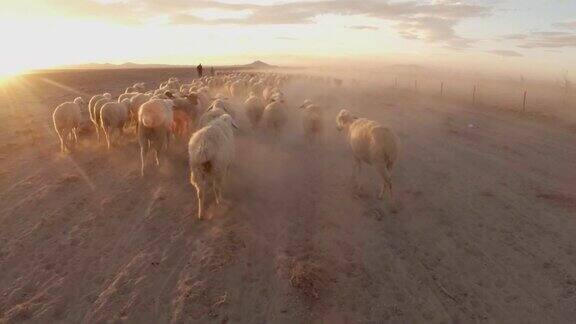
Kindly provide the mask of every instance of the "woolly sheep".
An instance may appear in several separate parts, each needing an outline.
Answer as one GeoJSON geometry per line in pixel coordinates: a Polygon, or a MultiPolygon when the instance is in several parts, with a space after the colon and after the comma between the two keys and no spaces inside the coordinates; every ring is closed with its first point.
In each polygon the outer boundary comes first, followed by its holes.
{"type": "Polygon", "coordinates": [[[144,176],[147,153],[152,147],[155,151],[156,164],[160,166],[160,157],[167,142],[169,135],[169,131],[173,121],[173,104],[172,100],[156,99],[152,99],[141,105],[138,114],[138,139],[141,151],[141,175],[144,176]]]}
{"type": "Polygon", "coordinates": [[[100,118],[101,119],[100,124],[103,130],[105,135],[108,148],[109,150],[111,147],[111,138],[113,130],[118,130],[120,136],[123,132],[123,128],[125,124],[129,118],[130,98],[125,98],[121,103],[113,102],[109,102],[104,104],[101,109],[100,118]]]}
{"type": "Polygon", "coordinates": [[[103,98],[111,99],[111,94],[109,93],[105,93],[101,94],[93,95],[89,102],[88,108],[89,112],[91,112],[94,106],[97,101],[103,98]]]}
{"type": "Polygon", "coordinates": [[[241,98],[244,96],[244,85],[241,81],[237,81],[233,83],[232,83],[229,88],[231,96],[234,98],[240,99],[241,98]]]}
{"type": "Polygon", "coordinates": [[[149,94],[137,94],[130,99],[130,112],[133,117],[134,115],[134,119],[138,119],[136,117],[138,113],[140,106],[149,100],[152,96],[149,94]]]}
{"type": "Polygon", "coordinates": [[[76,97],[73,102],[65,102],[56,107],[53,114],[53,121],[55,130],[61,142],[61,152],[65,153],[66,149],[71,150],[69,143],[72,139],[71,138],[73,135],[75,143],[78,143],[77,130],[79,128],[81,119],[81,108],[84,104],[84,100],[80,97],[76,97]]]}
{"type": "Polygon", "coordinates": [[[188,136],[190,128],[195,126],[198,119],[199,114],[198,109],[198,98],[196,94],[192,93],[187,96],[183,98],[177,98],[173,99],[174,109],[174,121],[172,127],[172,131],[175,136],[179,136],[180,138],[184,138],[188,136]]]}
{"type": "Polygon", "coordinates": [[[114,101],[108,96],[103,96],[95,102],[95,104],[91,107],[90,112],[90,119],[94,125],[97,136],[97,139],[99,143],[101,139],[100,134],[100,114],[101,108],[105,103],[114,101]]]}
{"type": "Polygon", "coordinates": [[[132,92],[128,93],[124,93],[119,96],[117,102],[119,103],[123,101],[123,100],[127,98],[130,99],[140,93],[138,92],[132,92]]]}
{"type": "Polygon", "coordinates": [[[322,108],[314,104],[308,99],[298,108],[303,109],[303,120],[302,118],[304,134],[306,138],[310,141],[312,141],[321,135],[323,129],[322,120],[322,108]]]}
{"type": "Polygon", "coordinates": [[[136,83],[132,86],[136,91],[137,92],[141,92],[139,93],[145,92],[146,84],[145,82],[138,82],[140,83],[136,83]]]}
{"type": "Polygon", "coordinates": [[[203,127],[220,116],[225,114],[229,114],[234,120],[234,115],[232,109],[226,101],[222,99],[215,99],[209,108],[201,117],[198,123],[199,127],[203,127]]]}
{"type": "Polygon", "coordinates": [[[361,170],[362,163],[366,163],[374,167],[380,175],[382,181],[381,188],[378,198],[383,200],[386,195],[387,202],[394,213],[396,210],[392,195],[392,188],[391,171],[398,158],[400,146],[398,138],[389,128],[385,127],[374,121],[363,118],[359,118],[352,116],[348,110],[344,109],[339,112],[336,119],[338,131],[344,130],[347,137],[355,159],[355,171],[352,178],[355,186],[358,187],[357,177],[361,170]]]}
{"type": "Polygon", "coordinates": [[[245,102],[244,105],[245,112],[248,119],[251,125],[254,130],[258,125],[262,117],[265,108],[264,104],[259,96],[252,92],[245,102]]]}
{"type": "Polygon", "coordinates": [[[234,158],[235,152],[234,136],[232,127],[237,128],[231,116],[226,114],[220,116],[198,131],[191,137],[188,146],[191,182],[196,189],[198,201],[198,218],[202,219],[204,215],[206,206],[205,199],[206,193],[212,184],[216,201],[218,205],[223,201],[222,190],[223,185],[229,172],[229,168],[234,158]]]}
{"type": "Polygon", "coordinates": [[[263,117],[264,126],[269,130],[272,131],[275,135],[279,135],[282,130],[286,124],[288,120],[287,113],[287,109],[284,100],[279,96],[264,108],[263,117]]]}

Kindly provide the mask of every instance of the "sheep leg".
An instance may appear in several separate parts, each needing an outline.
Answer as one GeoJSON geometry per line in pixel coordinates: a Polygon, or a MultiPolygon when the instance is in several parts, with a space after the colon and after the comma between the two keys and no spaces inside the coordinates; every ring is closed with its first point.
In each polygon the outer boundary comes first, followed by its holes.
{"type": "Polygon", "coordinates": [[[214,179],[213,185],[213,189],[216,203],[218,205],[220,205],[222,200],[220,196],[221,195],[220,188],[219,184],[217,179],[214,179]]]}
{"type": "Polygon", "coordinates": [[[200,186],[200,185],[193,182],[194,185],[196,189],[198,202],[198,218],[200,221],[203,217],[204,213],[204,192],[200,186]]]}
{"type": "Polygon", "coordinates": [[[149,145],[147,140],[142,140],[141,138],[140,142],[141,168],[141,176],[144,177],[145,173],[145,166],[146,162],[147,152],[149,149],[149,145]]]}
{"type": "Polygon", "coordinates": [[[393,197],[392,186],[392,182],[389,170],[385,165],[383,165],[377,168],[380,175],[382,179],[381,188],[378,198],[380,200],[385,200],[391,211],[395,213],[397,210],[393,197]]]}
{"type": "Polygon", "coordinates": [[[118,135],[116,141],[119,144],[123,138],[125,138],[124,126],[122,125],[118,127],[118,135]]]}
{"type": "Polygon", "coordinates": [[[160,157],[162,154],[165,147],[166,136],[166,132],[157,137],[153,143],[154,143],[155,153],[155,157],[156,163],[159,168],[160,165],[160,157]]]}
{"type": "Polygon", "coordinates": [[[111,146],[110,139],[111,134],[110,133],[112,129],[109,127],[105,128],[104,127],[104,132],[107,144],[108,149],[110,150],[111,146]]]}
{"type": "Polygon", "coordinates": [[[93,124],[94,124],[97,137],[97,140],[99,144],[100,142],[100,133],[99,128],[100,128],[97,122],[93,122],[93,124]]]}
{"type": "Polygon", "coordinates": [[[76,144],[78,143],[77,130],[78,129],[74,128],[72,130],[74,137],[74,139],[76,144]]]}
{"type": "Polygon", "coordinates": [[[221,205],[221,203],[225,201],[224,200],[222,192],[222,187],[226,174],[228,171],[228,169],[226,169],[223,174],[217,173],[215,177],[213,185],[214,189],[215,197],[217,205],[221,205]]]}
{"type": "Polygon", "coordinates": [[[64,153],[65,153],[65,142],[63,136],[61,135],[61,131],[57,130],[56,131],[57,133],[61,143],[61,152],[64,153]]]}

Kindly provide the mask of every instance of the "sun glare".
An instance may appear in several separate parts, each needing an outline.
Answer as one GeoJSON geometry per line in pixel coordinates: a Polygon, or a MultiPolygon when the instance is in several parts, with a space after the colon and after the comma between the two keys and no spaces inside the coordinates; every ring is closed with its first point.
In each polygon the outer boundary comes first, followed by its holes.
{"type": "Polygon", "coordinates": [[[0,65],[0,81],[5,81],[11,78],[20,74],[26,70],[25,68],[16,66],[12,66],[7,64],[8,65],[0,65]]]}

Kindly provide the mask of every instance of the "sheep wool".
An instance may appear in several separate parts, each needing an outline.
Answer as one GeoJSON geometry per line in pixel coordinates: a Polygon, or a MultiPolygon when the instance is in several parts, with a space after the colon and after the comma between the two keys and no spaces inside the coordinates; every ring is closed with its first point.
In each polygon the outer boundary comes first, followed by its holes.
{"type": "Polygon", "coordinates": [[[191,180],[192,185],[196,188],[198,201],[198,218],[202,219],[204,215],[206,206],[205,199],[205,195],[211,185],[213,185],[217,204],[221,203],[223,199],[222,192],[222,187],[225,182],[231,164],[235,156],[235,152],[233,128],[235,125],[231,116],[226,114],[220,116],[198,131],[191,137],[188,146],[191,180]]]}
{"type": "Polygon", "coordinates": [[[54,128],[59,138],[61,145],[61,152],[64,153],[71,150],[72,135],[74,138],[74,142],[78,143],[77,132],[80,125],[81,117],[81,106],[85,103],[81,97],[77,97],[73,102],[66,102],[61,104],[54,110],[53,117],[54,128]]]}
{"type": "Polygon", "coordinates": [[[375,168],[381,178],[381,189],[379,195],[379,199],[386,199],[392,211],[395,211],[395,208],[392,195],[392,187],[391,172],[398,158],[400,147],[400,143],[398,138],[389,128],[385,127],[378,123],[364,118],[357,118],[352,116],[348,110],[343,109],[339,113],[336,118],[338,130],[344,130],[346,134],[355,159],[355,172],[352,178],[357,186],[357,178],[363,162],[375,168]]]}

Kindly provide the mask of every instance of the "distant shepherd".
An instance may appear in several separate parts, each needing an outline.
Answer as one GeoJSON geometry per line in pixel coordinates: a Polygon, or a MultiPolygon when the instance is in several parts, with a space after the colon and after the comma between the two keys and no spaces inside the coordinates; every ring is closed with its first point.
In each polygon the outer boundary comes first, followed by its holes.
{"type": "Polygon", "coordinates": [[[200,63],[197,67],[197,73],[199,78],[201,78],[203,75],[203,68],[201,64],[200,63]]]}
{"type": "Polygon", "coordinates": [[[210,71],[211,76],[215,76],[215,70],[213,66],[212,68],[211,66],[210,71]]]}

